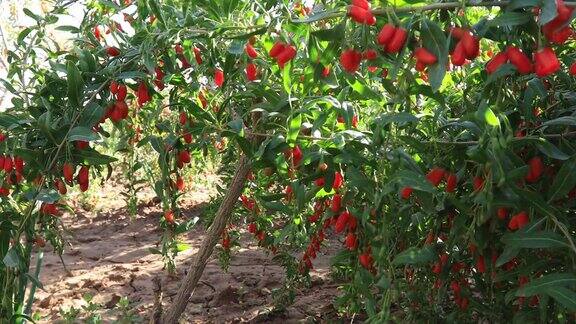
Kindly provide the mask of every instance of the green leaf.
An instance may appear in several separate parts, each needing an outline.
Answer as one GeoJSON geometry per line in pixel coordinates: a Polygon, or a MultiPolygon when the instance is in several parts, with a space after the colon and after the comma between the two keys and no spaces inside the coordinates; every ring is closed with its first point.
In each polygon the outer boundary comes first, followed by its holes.
{"type": "Polygon", "coordinates": [[[289,96],[291,93],[291,63],[289,62],[283,67],[282,71],[282,75],[283,85],[285,91],[289,96]]]}
{"type": "Polygon", "coordinates": [[[231,42],[228,49],[228,52],[234,55],[242,55],[244,52],[244,47],[246,42],[243,40],[235,40],[231,42]]]}
{"type": "Polygon", "coordinates": [[[435,189],[422,174],[420,174],[406,169],[399,172],[396,177],[399,184],[403,187],[410,187],[414,189],[414,190],[418,190],[432,193],[435,192],[435,189]]]}
{"type": "Polygon", "coordinates": [[[85,149],[77,152],[75,155],[77,159],[89,165],[106,165],[117,161],[117,159],[113,157],[101,154],[93,149],[85,149]]]}
{"type": "Polygon", "coordinates": [[[131,79],[145,79],[149,76],[147,74],[141,71],[124,71],[126,72],[119,73],[116,77],[116,79],[120,80],[131,79]]]}
{"type": "Polygon", "coordinates": [[[396,256],[392,262],[394,265],[415,264],[420,264],[429,262],[435,260],[436,256],[432,247],[427,246],[421,249],[414,247],[412,247],[400,253],[396,256]]]}
{"type": "MultiPolygon", "coordinates": [[[[29,198],[32,198],[29,200],[34,200],[34,199],[41,202],[49,203],[53,203],[57,201],[61,198],[60,194],[54,189],[42,189],[36,196],[35,194],[29,198]]],[[[36,192],[31,192],[34,193],[36,192]]]]}
{"type": "Polygon", "coordinates": [[[533,16],[531,12],[505,12],[490,21],[490,25],[495,26],[504,26],[509,27],[526,24],[531,20],[533,16]]]}
{"type": "Polygon", "coordinates": [[[540,195],[528,190],[524,190],[519,188],[514,188],[514,192],[521,197],[522,197],[523,201],[534,208],[537,214],[549,217],[555,216],[557,210],[543,200],[540,195]]]}
{"type": "Polygon", "coordinates": [[[487,124],[495,127],[500,125],[500,122],[498,118],[494,113],[489,107],[485,107],[483,111],[481,112],[487,124]]]}
{"type": "Polygon", "coordinates": [[[527,297],[539,294],[545,293],[548,289],[560,287],[576,284],[576,275],[569,273],[552,273],[533,280],[529,282],[515,292],[515,296],[522,296],[527,297]]]}
{"type": "Polygon", "coordinates": [[[340,16],[340,9],[331,9],[333,10],[329,10],[318,12],[301,19],[292,19],[293,24],[294,23],[309,23],[317,21],[326,19],[332,17],[336,17],[340,16]]]}
{"type": "Polygon", "coordinates": [[[312,32],[312,36],[324,41],[337,41],[343,39],[345,35],[345,24],[344,22],[339,24],[335,27],[330,29],[319,30],[312,32]]]}
{"type": "Polygon", "coordinates": [[[287,214],[292,214],[292,212],[290,208],[281,202],[277,201],[269,202],[261,201],[262,204],[266,209],[274,211],[278,211],[287,214]]]}
{"type": "Polygon", "coordinates": [[[428,75],[431,88],[433,92],[438,91],[442,85],[446,72],[447,58],[448,56],[447,39],[445,34],[437,24],[427,19],[422,21],[422,26],[421,31],[423,46],[437,56],[437,62],[434,64],[428,67],[428,75]]]}
{"type": "Polygon", "coordinates": [[[100,140],[100,138],[99,134],[94,132],[92,129],[84,126],[77,126],[70,130],[69,134],[68,135],[68,141],[87,141],[87,142],[100,140]]]}
{"type": "Polygon", "coordinates": [[[295,117],[290,120],[289,128],[286,140],[288,143],[295,142],[299,134],[302,122],[302,115],[298,113],[295,117]]]}
{"type": "Polygon", "coordinates": [[[576,312],[576,294],[575,292],[564,287],[556,287],[552,288],[545,289],[545,293],[572,312],[576,312]]]}
{"type": "Polygon", "coordinates": [[[517,256],[520,251],[520,249],[516,248],[510,248],[506,246],[503,251],[498,258],[495,265],[497,267],[499,267],[505,264],[517,256]]]}
{"type": "Polygon", "coordinates": [[[71,104],[79,108],[81,105],[83,93],[84,82],[82,78],[79,70],[76,66],[72,61],[68,61],[66,66],[67,68],[67,74],[68,94],[69,100],[71,104]]]}
{"type": "Polygon", "coordinates": [[[403,126],[410,123],[417,123],[419,119],[414,115],[407,112],[398,112],[400,113],[385,114],[377,117],[376,122],[381,124],[383,127],[391,123],[395,123],[399,125],[399,126],[403,126]]]}
{"type": "Polygon", "coordinates": [[[570,156],[563,152],[559,149],[553,144],[543,139],[536,144],[536,146],[541,152],[554,159],[561,160],[566,160],[570,158],[570,156]]]}
{"type": "Polygon", "coordinates": [[[159,22],[163,25],[165,24],[165,22],[163,16],[162,11],[159,6],[158,2],[155,0],[149,0],[148,3],[151,10],[154,15],[159,22]]]}
{"type": "Polygon", "coordinates": [[[30,17],[35,20],[35,21],[39,23],[42,19],[42,17],[38,15],[33,13],[32,11],[27,8],[24,8],[23,10],[24,14],[30,17]]]}
{"type": "Polygon", "coordinates": [[[2,79],[0,79],[0,82],[4,85],[5,89],[11,92],[12,94],[17,95],[20,93],[15,89],[11,83],[6,80],[2,79]]]}
{"type": "Polygon", "coordinates": [[[65,31],[73,33],[79,33],[80,31],[77,27],[68,25],[63,25],[55,28],[57,30],[61,31],[65,31]]]}
{"type": "Polygon", "coordinates": [[[576,185],[576,159],[571,159],[571,160],[564,162],[562,166],[556,175],[548,193],[548,201],[551,202],[555,200],[560,199],[566,196],[576,185]]]}
{"type": "Polygon", "coordinates": [[[539,0],[512,0],[506,7],[506,11],[511,11],[516,9],[528,7],[534,7],[539,6],[541,1],[539,0]]]}
{"type": "Polygon", "coordinates": [[[43,284],[35,277],[27,273],[26,272],[26,277],[38,288],[43,290],[43,284]]]}
{"type": "Polygon", "coordinates": [[[181,243],[177,243],[176,247],[178,252],[180,252],[185,251],[191,248],[191,245],[186,243],[180,242],[181,243]]]}
{"type": "Polygon", "coordinates": [[[516,73],[516,69],[514,65],[510,64],[505,64],[501,66],[495,71],[495,72],[489,75],[484,85],[488,85],[500,79],[505,76],[514,75],[512,74],[516,73]]]}
{"type": "Polygon", "coordinates": [[[105,112],[103,107],[99,105],[92,101],[88,106],[85,107],[79,120],[79,125],[84,126],[91,128],[98,123],[100,119],[101,119],[105,112]]]}
{"type": "Polygon", "coordinates": [[[239,117],[231,121],[227,124],[234,133],[242,137],[244,136],[244,123],[242,118],[239,117]]]}
{"type": "Polygon", "coordinates": [[[11,248],[10,248],[2,261],[6,267],[13,268],[18,268],[21,263],[21,257],[16,247],[15,246],[11,248]]]}
{"type": "Polygon", "coordinates": [[[513,248],[511,249],[522,248],[556,248],[569,247],[564,238],[564,237],[557,233],[548,231],[538,231],[540,232],[524,233],[520,232],[503,235],[502,242],[507,245],[507,248],[513,248]]]}
{"type": "Polygon", "coordinates": [[[31,28],[24,28],[18,35],[17,39],[17,43],[21,45],[22,46],[24,45],[23,41],[29,34],[32,30],[31,28]]]}
{"type": "Polygon", "coordinates": [[[565,116],[561,117],[544,122],[543,122],[542,126],[576,126],[576,117],[570,116],[565,116]]]}
{"type": "Polygon", "coordinates": [[[557,16],[557,8],[556,1],[543,0],[541,1],[540,10],[540,15],[538,20],[538,24],[542,26],[551,21],[557,16]]]}

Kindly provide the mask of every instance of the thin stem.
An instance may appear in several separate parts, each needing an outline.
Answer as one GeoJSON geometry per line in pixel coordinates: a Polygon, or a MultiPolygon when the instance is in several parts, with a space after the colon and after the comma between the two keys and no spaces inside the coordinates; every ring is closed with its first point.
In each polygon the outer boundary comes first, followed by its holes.
{"type": "Polygon", "coordinates": [[[32,284],[25,309],[24,314],[30,314],[32,307],[34,299],[35,292],[37,287],[36,283],[39,279],[39,275],[41,267],[44,254],[42,250],[40,250],[37,254],[37,259],[34,273],[34,277],[37,281],[32,281],[32,284]]]}
{"type": "MultiPolygon", "coordinates": [[[[476,145],[480,142],[476,141],[447,141],[437,140],[434,140],[430,141],[425,141],[421,143],[431,144],[435,144],[456,145],[460,145],[467,146],[476,145]]],[[[547,139],[555,139],[562,138],[575,137],[576,135],[576,131],[571,132],[559,134],[547,134],[540,136],[547,139]]],[[[519,141],[526,138],[515,138],[511,140],[514,141],[519,141]]],[[[530,138],[532,137],[527,137],[530,138]]]]}

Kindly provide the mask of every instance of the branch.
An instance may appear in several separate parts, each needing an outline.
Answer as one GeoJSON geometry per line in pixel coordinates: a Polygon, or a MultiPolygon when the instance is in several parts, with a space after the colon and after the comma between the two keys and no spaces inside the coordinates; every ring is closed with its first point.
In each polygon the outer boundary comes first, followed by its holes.
{"type": "MultiPolygon", "coordinates": [[[[429,144],[433,144],[454,145],[458,145],[469,146],[476,145],[480,142],[476,141],[448,141],[436,140],[432,140],[430,141],[424,141],[421,143],[429,144]]],[[[552,139],[567,138],[576,137],[576,131],[572,131],[572,132],[557,134],[547,134],[540,136],[547,139],[552,139]]],[[[524,138],[515,138],[511,140],[514,141],[519,141],[523,139],[524,138]]]]}
{"type": "Polygon", "coordinates": [[[185,278],[181,284],[177,295],[172,304],[162,318],[161,323],[170,324],[178,323],[178,320],[188,304],[188,300],[195,289],[203,272],[209,257],[210,257],[217,242],[228,221],[231,213],[244,187],[245,180],[249,172],[251,165],[250,160],[244,154],[240,158],[237,168],[229,188],[217,212],[214,220],[207,232],[202,245],[195,255],[185,278]]]}

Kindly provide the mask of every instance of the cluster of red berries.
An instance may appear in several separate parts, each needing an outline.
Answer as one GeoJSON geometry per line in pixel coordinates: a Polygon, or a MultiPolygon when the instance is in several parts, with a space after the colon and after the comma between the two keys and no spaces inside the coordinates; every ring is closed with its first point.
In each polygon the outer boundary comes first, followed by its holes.
{"type": "Polygon", "coordinates": [[[269,56],[276,60],[278,66],[282,69],[285,65],[287,63],[293,59],[297,55],[297,51],[295,46],[291,45],[278,41],[272,47],[269,52],[269,56]]]}
{"type": "Polygon", "coordinates": [[[3,155],[3,153],[0,157],[0,170],[3,170],[5,174],[5,178],[3,182],[0,186],[0,197],[4,196],[8,196],[10,193],[10,187],[14,184],[20,183],[23,179],[24,165],[24,161],[21,157],[17,156],[3,155]]]}

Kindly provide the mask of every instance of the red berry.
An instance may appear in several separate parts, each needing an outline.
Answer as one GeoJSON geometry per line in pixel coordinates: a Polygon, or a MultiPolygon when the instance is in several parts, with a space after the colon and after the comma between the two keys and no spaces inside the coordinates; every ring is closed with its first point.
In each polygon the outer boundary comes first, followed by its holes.
{"type": "Polygon", "coordinates": [[[100,26],[95,26],[93,30],[93,34],[94,36],[97,40],[101,40],[101,33],[99,27],[100,26]]]}
{"type": "Polygon", "coordinates": [[[532,72],[533,68],[532,62],[530,60],[521,50],[513,46],[508,47],[506,52],[509,59],[512,64],[515,65],[520,74],[527,74],[532,72]]]}
{"type": "Polygon", "coordinates": [[[413,188],[409,187],[406,187],[402,189],[401,194],[402,199],[409,199],[413,191],[413,188]]]}
{"type": "Polygon", "coordinates": [[[475,176],[473,180],[473,187],[475,192],[479,191],[483,188],[484,184],[484,180],[482,177],[478,176],[475,176]]]}
{"type": "Polygon", "coordinates": [[[247,43],[245,47],[245,51],[248,56],[253,59],[257,58],[258,54],[254,47],[249,43],[247,43]]]}
{"type": "Polygon", "coordinates": [[[331,211],[335,213],[339,212],[341,208],[341,200],[342,198],[340,194],[335,194],[332,199],[331,204],[331,211]]]}
{"type": "Polygon", "coordinates": [[[294,165],[294,166],[298,166],[300,163],[303,157],[303,154],[301,150],[300,146],[296,145],[295,147],[291,149],[290,154],[291,152],[292,161],[294,165]]]}
{"type": "Polygon", "coordinates": [[[560,69],[560,63],[556,56],[556,55],[552,49],[548,47],[546,47],[534,54],[534,68],[537,76],[542,77],[552,74],[556,72],[560,69]]]}
{"type": "Polygon", "coordinates": [[[551,42],[560,45],[565,43],[574,33],[573,29],[568,26],[566,26],[548,35],[547,37],[550,41],[551,42]]]}
{"type": "Polygon", "coordinates": [[[345,230],[348,224],[351,217],[350,213],[347,211],[343,211],[339,216],[335,224],[335,231],[336,233],[340,233],[345,230]]]}
{"type": "Polygon", "coordinates": [[[404,29],[400,27],[398,27],[395,31],[395,32],[393,36],[386,46],[386,51],[391,54],[399,52],[404,46],[405,43],[408,35],[408,32],[404,29]]]}
{"type": "Polygon", "coordinates": [[[525,180],[530,183],[533,183],[538,181],[543,172],[544,166],[542,160],[539,156],[535,156],[537,157],[534,157],[528,162],[529,170],[528,174],[525,176],[525,180]]]}
{"type": "Polygon", "coordinates": [[[200,50],[196,47],[195,46],[193,50],[194,52],[195,59],[198,65],[201,65],[203,61],[201,55],[200,50]]]}
{"type": "Polygon", "coordinates": [[[391,40],[394,35],[396,30],[395,26],[389,23],[385,25],[384,25],[377,37],[377,43],[384,46],[385,45],[391,40]]]}
{"type": "Polygon", "coordinates": [[[120,84],[119,83],[118,88],[116,95],[116,99],[119,101],[124,101],[126,97],[127,93],[127,88],[125,84],[120,84]]]}
{"type": "Polygon", "coordinates": [[[145,82],[140,82],[138,86],[137,93],[138,102],[139,106],[143,106],[146,103],[151,100],[151,98],[148,91],[148,88],[145,82]]]}
{"type": "Polygon", "coordinates": [[[248,63],[245,71],[247,78],[249,81],[253,81],[257,79],[258,78],[257,74],[258,74],[256,66],[254,63],[248,63]]]}
{"type": "Polygon", "coordinates": [[[220,69],[216,69],[215,71],[214,80],[215,84],[217,87],[221,87],[223,84],[225,79],[224,76],[224,72],[220,69]]]}
{"type": "Polygon", "coordinates": [[[78,150],[82,150],[87,148],[89,147],[89,143],[86,141],[79,140],[74,142],[75,145],[78,150]]]}
{"type": "Polygon", "coordinates": [[[465,33],[469,33],[469,31],[463,28],[459,27],[452,27],[450,30],[451,36],[458,40],[461,40],[465,33]]]}
{"type": "Polygon", "coordinates": [[[571,64],[569,71],[570,74],[574,76],[575,74],[576,76],[576,62],[575,62],[571,64]]]}
{"type": "Polygon", "coordinates": [[[324,77],[328,77],[330,73],[330,66],[325,66],[322,71],[322,76],[324,77]]]}
{"type": "Polygon", "coordinates": [[[497,209],[497,217],[502,220],[506,219],[508,216],[509,212],[507,208],[502,207],[497,209]]]}
{"type": "Polygon", "coordinates": [[[369,50],[364,51],[363,55],[362,53],[364,59],[369,60],[375,60],[378,56],[378,54],[376,50],[372,49],[367,49],[369,50]]]}
{"type": "Polygon", "coordinates": [[[475,58],[479,55],[479,40],[468,31],[463,34],[463,35],[460,42],[464,45],[463,46],[466,56],[467,59],[471,60],[475,58]]]}
{"type": "Polygon", "coordinates": [[[369,10],[370,8],[370,3],[366,0],[352,0],[352,5],[355,6],[360,7],[366,10],[369,10]]]}
{"type": "Polygon", "coordinates": [[[426,177],[431,184],[437,187],[440,183],[444,177],[445,173],[445,170],[441,168],[437,167],[431,169],[427,175],[426,177]]]}
{"type": "Polygon", "coordinates": [[[414,58],[415,56],[416,60],[421,62],[426,65],[431,65],[437,62],[437,57],[432,53],[425,48],[421,47],[414,50],[414,58]]]}
{"type": "Polygon", "coordinates": [[[370,270],[372,267],[373,260],[371,255],[370,252],[364,252],[364,253],[359,255],[359,261],[362,266],[367,269],[370,270]]]}
{"type": "Polygon", "coordinates": [[[465,50],[463,46],[463,43],[461,41],[457,43],[455,48],[454,51],[451,56],[451,60],[452,64],[456,66],[460,66],[464,65],[466,56],[465,50]]]}
{"type": "Polygon", "coordinates": [[[348,49],[348,50],[343,51],[340,56],[340,63],[345,71],[349,73],[355,73],[358,69],[360,65],[362,58],[362,54],[359,52],[352,49],[348,49]]]}
{"type": "Polygon", "coordinates": [[[270,57],[275,58],[281,53],[283,52],[286,46],[287,45],[281,42],[276,42],[273,46],[269,52],[270,57]]]}
{"type": "Polygon", "coordinates": [[[112,94],[116,94],[118,90],[118,83],[115,81],[111,81],[109,88],[109,89],[112,94]]]}
{"type": "Polygon", "coordinates": [[[70,184],[71,184],[73,180],[73,176],[75,171],[75,167],[71,164],[69,163],[65,163],[63,166],[63,171],[64,179],[70,184]]]}
{"type": "Polygon", "coordinates": [[[182,111],[181,113],[180,111],[179,117],[179,121],[182,126],[185,126],[187,124],[188,118],[186,112],[182,111]]]}
{"type": "Polygon", "coordinates": [[[179,191],[184,191],[185,187],[185,184],[183,178],[179,176],[178,178],[177,176],[176,186],[179,191]]]}
{"type": "Polygon", "coordinates": [[[114,105],[114,109],[113,113],[115,112],[119,115],[121,119],[124,119],[128,117],[129,110],[127,105],[125,101],[117,101],[114,105]]]}
{"type": "Polygon", "coordinates": [[[486,271],[485,261],[484,256],[479,255],[477,258],[476,266],[476,270],[480,273],[485,273],[486,271]]]}
{"type": "Polygon", "coordinates": [[[89,166],[82,166],[79,171],[77,177],[77,182],[80,184],[85,184],[89,182],[89,166]]]}
{"type": "Polygon", "coordinates": [[[343,177],[341,173],[339,172],[335,172],[335,174],[333,184],[333,189],[337,190],[342,186],[343,182],[343,177]]]}
{"type": "Polygon", "coordinates": [[[281,53],[275,57],[280,68],[283,68],[286,63],[287,63],[295,57],[297,53],[297,51],[295,47],[291,45],[286,45],[281,53]]]}
{"type": "Polygon", "coordinates": [[[181,150],[183,151],[179,151],[178,160],[183,163],[185,164],[190,163],[191,160],[189,151],[185,150],[181,150]]]}
{"type": "Polygon", "coordinates": [[[357,6],[353,5],[349,7],[348,12],[348,16],[357,23],[369,25],[373,25],[377,22],[374,16],[370,10],[357,6]]]}
{"type": "Polygon", "coordinates": [[[109,56],[114,57],[120,55],[120,50],[118,48],[114,47],[108,47],[107,49],[106,47],[106,52],[109,56]]]}
{"type": "Polygon", "coordinates": [[[355,234],[351,232],[347,234],[345,241],[345,245],[348,250],[355,250],[358,246],[358,242],[355,234]]]}
{"type": "Polygon", "coordinates": [[[446,181],[447,181],[446,186],[446,192],[451,193],[452,193],[455,191],[458,181],[457,175],[453,173],[449,173],[447,176],[446,181]]]}
{"type": "Polygon", "coordinates": [[[164,213],[164,217],[166,222],[172,224],[174,223],[174,214],[172,210],[169,210],[164,213]]]}
{"type": "Polygon", "coordinates": [[[486,69],[488,74],[492,74],[493,73],[502,65],[508,62],[508,57],[506,53],[507,52],[501,52],[497,54],[486,64],[486,69]]]}
{"type": "Polygon", "coordinates": [[[511,217],[508,227],[511,230],[515,230],[523,228],[523,227],[529,223],[529,220],[528,213],[524,211],[521,212],[511,217]]]}
{"type": "Polygon", "coordinates": [[[65,195],[67,193],[67,189],[65,184],[62,180],[58,179],[57,178],[55,185],[61,195],[65,195]]]}

